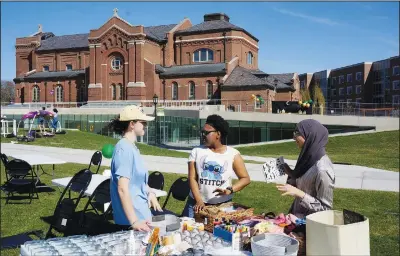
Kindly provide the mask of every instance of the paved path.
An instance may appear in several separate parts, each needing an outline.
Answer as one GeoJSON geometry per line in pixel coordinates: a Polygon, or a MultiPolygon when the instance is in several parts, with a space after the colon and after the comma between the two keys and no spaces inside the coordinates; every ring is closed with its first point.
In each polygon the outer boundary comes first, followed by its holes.
{"type": "MultiPolygon", "coordinates": [[[[399,173],[395,172],[365,167],[344,165],[335,164],[336,183],[336,187],[340,188],[361,189],[399,192],[399,173]]],[[[72,149],[66,148],[50,147],[5,143],[1,143],[1,152],[7,155],[14,153],[38,153],[59,158],[67,162],[83,164],[89,164],[90,159],[94,151],[90,150],[72,149]]],[[[174,173],[187,174],[187,163],[185,158],[180,158],[157,156],[143,155],[144,160],[149,170],[170,173],[174,173]]],[[[246,166],[252,180],[257,181],[264,181],[261,164],[255,164],[245,163],[246,166]]],[[[244,159],[264,162],[268,158],[244,156],[244,159]]],[[[110,166],[111,160],[103,158],[102,166],[110,166]]],[[[294,160],[286,160],[289,165],[293,167],[297,162],[294,160]]]]}

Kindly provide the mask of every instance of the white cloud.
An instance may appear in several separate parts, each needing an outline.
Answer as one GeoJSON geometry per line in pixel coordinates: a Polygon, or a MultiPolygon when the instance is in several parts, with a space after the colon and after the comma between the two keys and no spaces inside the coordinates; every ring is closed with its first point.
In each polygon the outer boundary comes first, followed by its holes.
{"type": "Polygon", "coordinates": [[[298,12],[293,12],[289,10],[283,9],[274,8],[274,11],[279,12],[279,13],[291,16],[296,17],[302,18],[313,22],[327,25],[331,26],[342,25],[342,24],[336,21],[332,20],[328,18],[324,18],[315,16],[313,16],[298,12]]]}

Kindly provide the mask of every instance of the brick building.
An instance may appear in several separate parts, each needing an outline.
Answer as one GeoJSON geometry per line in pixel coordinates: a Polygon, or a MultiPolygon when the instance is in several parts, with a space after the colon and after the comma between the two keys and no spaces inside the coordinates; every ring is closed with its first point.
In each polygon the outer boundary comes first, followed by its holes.
{"type": "Polygon", "coordinates": [[[307,88],[311,90],[315,84],[319,84],[324,93],[326,100],[332,107],[339,106],[339,103],[377,103],[371,106],[396,104],[400,104],[400,56],[395,56],[390,58],[373,62],[364,62],[343,67],[313,73],[299,74],[300,89],[307,88]]]}
{"type": "Polygon", "coordinates": [[[194,100],[217,99],[229,100],[250,99],[251,94],[263,95],[267,104],[260,106],[255,102],[250,103],[256,107],[268,109],[275,97],[281,100],[296,100],[298,96],[299,81],[296,73],[290,74],[270,75],[258,70],[258,39],[244,29],[232,24],[228,16],[222,13],[206,14],[202,23],[195,25],[187,18],[175,24],[146,27],[132,25],[120,17],[116,8],[112,17],[100,27],[92,30],[87,34],[56,36],[50,32],[44,33],[40,25],[38,32],[31,36],[16,39],[16,102],[74,102],[126,100],[151,100],[154,94],[159,95],[161,100],[194,100]],[[245,75],[248,79],[242,79],[245,75]]]}

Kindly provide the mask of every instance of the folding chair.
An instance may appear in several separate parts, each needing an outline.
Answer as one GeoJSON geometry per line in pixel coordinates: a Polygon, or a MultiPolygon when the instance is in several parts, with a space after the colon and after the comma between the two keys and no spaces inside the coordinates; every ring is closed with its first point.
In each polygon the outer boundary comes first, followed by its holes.
{"type": "Polygon", "coordinates": [[[108,222],[107,216],[112,212],[111,202],[110,187],[110,178],[100,183],[89,198],[81,214],[80,226],[84,227],[88,230],[97,229],[100,225],[85,225],[86,217],[86,212],[91,211],[95,213],[95,218],[92,219],[96,221],[99,219],[104,220],[102,221],[108,222]]]}
{"type": "Polygon", "coordinates": [[[96,171],[95,174],[98,174],[101,164],[102,160],[102,153],[100,151],[96,151],[92,156],[91,161],[90,161],[88,169],[90,170],[91,165],[93,164],[94,166],[98,166],[96,171]]]}
{"type": "Polygon", "coordinates": [[[3,153],[1,153],[0,156],[2,162],[4,166],[6,177],[6,183],[9,179],[8,174],[6,170],[7,168],[7,164],[8,166],[9,161],[8,157],[3,153]]]}
{"type": "Polygon", "coordinates": [[[83,169],[74,175],[68,184],[63,191],[56,205],[50,226],[48,231],[46,234],[46,239],[50,237],[53,227],[57,232],[62,232],[66,235],[73,232],[74,227],[78,228],[78,225],[76,225],[76,220],[73,219],[76,215],[75,210],[91,181],[92,177],[92,172],[88,169],[83,169]],[[77,198],[71,198],[71,191],[79,193],[77,198]],[[69,197],[65,197],[67,190],[69,197]]]}
{"type": "Polygon", "coordinates": [[[164,186],[164,177],[162,173],[157,171],[156,171],[152,173],[151,173],[148,178],[148,186],[155,189],[162,190],[163,190],[164,186]]]}
{"type": "MultiPolygon", "coordinates": [[[[162,207],[163,211],[161,214],[172,214],[178,216],[182,216],[183,211],[180,215],[179,215],[165,208],[168,202],[171,195],[175,199],[181,201],[186,201],[187,198],[190,192],[189,182],[187,178],[188,177],[180,177],[173,183],[169,191],[166,199],[162,207]]],[[[161,213],[153,212],[154,215],[158,215],[161,213]]]]}
{"type": "Polygon", "coordinates": [[[35,192],[37,196],[36,199],[39,199],[38,193],[36,187],[36,176],[30,164],[23,160],[19,159],[13,159],[8,163],[6,167],[6,171],[8,179],[2,189],[7,195],[6,203],[7,205],[11,197],[14,197],[14,192],[26,192],[21,190],[30,186],[29,193],[29,199],[30,197],[29,205],[32,201],[35,192]]]}

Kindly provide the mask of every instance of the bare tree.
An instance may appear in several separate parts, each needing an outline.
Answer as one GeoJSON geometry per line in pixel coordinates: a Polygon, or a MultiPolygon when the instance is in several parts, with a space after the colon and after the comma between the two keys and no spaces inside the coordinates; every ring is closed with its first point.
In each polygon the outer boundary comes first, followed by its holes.
{"type": "Polygon", "coordinates": [[[10,103],[11,101],[14,102],[15,98],[15,85],[13,81],[3,80],[1,82],[1,100],[2,104],[5,103],[10,103]]]}

